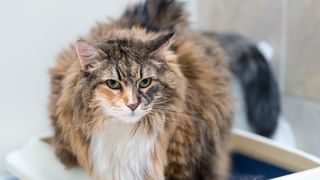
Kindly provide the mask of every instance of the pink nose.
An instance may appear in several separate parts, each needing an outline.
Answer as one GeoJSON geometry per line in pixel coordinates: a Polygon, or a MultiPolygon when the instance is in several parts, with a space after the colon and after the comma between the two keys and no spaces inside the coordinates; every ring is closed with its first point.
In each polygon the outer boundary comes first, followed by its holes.
{"type": "Polygon", "coordinates": [[[134,103],[136,104],[126,104],[128,108],[129,107],[133,112],[139,105],[139,103],[134,103]]]}

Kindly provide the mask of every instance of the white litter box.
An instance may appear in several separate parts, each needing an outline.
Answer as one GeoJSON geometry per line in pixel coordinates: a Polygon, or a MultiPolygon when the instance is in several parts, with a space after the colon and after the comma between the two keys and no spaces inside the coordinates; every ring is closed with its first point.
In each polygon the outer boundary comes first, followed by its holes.
{"type": "MultiPolygon", "coordinates": [[[[257,135],[240,130],[233,130],[233,145],[234,153],[233,157],[234,161],[233,174],[230,179],[235,180],[239,177],[249,175],[252,177],[257,176],[265,179],[276,178],[280,180],[299,180],[303,179],[308,180],[320,180],[320,159],[304,152],[295,149],[289,148],[257,135]]],[[[8,171],[21,179],[30,180],[86,180],[90,179],[81,168],[67,169],[58,161],[54,154],[54,149],[49,144],[42,140],[51,136],[47,134],[37,136],[29,140],[23,148],[9,153],[6,158],[6,164],[8,171]]]]}

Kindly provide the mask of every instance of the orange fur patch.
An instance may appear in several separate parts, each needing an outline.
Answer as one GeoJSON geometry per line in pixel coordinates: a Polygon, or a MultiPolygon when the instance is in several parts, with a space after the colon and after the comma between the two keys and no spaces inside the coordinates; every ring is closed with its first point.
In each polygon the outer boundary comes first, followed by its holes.
{"type": "Polygon", "coordinates": [[[106,101],[112,106],[117,106],[117,103],[123,101],[123,93],[122,93],[118,90],[113,90],[109,88],[105,85],[100,85],[96,90],[97,96],[100,97],[105,98],[106,101]]]}

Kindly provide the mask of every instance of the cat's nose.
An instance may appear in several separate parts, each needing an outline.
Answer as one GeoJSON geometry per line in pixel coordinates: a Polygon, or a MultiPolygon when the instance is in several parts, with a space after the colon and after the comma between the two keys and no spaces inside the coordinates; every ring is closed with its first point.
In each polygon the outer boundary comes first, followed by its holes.
{"type": "Polygon", "coordinates": [[[132,104],[128,103],[127,105],[126,103],[127,107],[128,107],[133,111],[138,107],[140,103],[136,103],[132,104]]]}

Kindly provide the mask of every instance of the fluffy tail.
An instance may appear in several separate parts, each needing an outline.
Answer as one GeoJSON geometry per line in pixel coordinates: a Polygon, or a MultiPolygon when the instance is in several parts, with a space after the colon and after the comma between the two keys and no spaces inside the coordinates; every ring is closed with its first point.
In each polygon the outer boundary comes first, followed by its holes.
{"type": "Polygon", "coordinates": [[[187,22],[187,16],[183,10],[183,3],[177,2],[174,0],[147,0],[143,3],[139,3],[133,6],[128,8],[122,16],[122,20],[130,27],[135,26],[145,27],[148,31],[152,31],[157,32],[163,30],[168,30],[173,31],[175,26],[178,24],[185,23],[187,22]]]}
{"type": "Polygon", "coordinates": [[[235,78],[238,78],[241,84],[247,112],[247,118],[253,130],[258,134],[268,137],[272,136],[276,129],[278,122],[278,118],[280,114],[280,97],[278,85],[274,77],[271,69],[264,55],[259,50],[256,45],[252,43],[248,40],[238,35],[234,34],[225,33],[223,34],[216,34],[217,38],[227,53],[230,57],[230,67],[235,78]]]}

